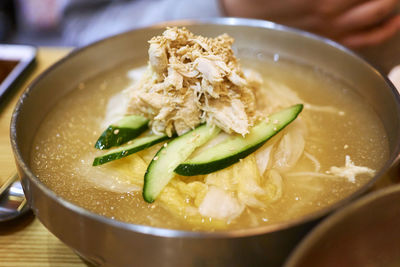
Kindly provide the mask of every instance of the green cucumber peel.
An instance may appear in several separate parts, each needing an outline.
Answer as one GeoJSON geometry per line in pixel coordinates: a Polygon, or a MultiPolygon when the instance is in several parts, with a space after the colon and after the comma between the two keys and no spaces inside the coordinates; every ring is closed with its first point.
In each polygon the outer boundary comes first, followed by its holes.
{"type": "Polygon", "coordinates": [[[141,134],[148,128],[148,124],[149,120],[143,116],[135,115],[125,116],[125,117],[109,126],[101,135],[98,139],[95,144],[95,148],[102,150],[121,145],[133,139],[141,134]]]}
{"type": "Polygon", "coordinates": [[[204,124],[174,139],[166,145],[161,148],[150,163],[147,169],[144,177],[143,196],[144,200],[149,203],[153,202],[164,188],[175,175],[174,170],[178,165],[189,157],[197,147],[202,145],[217,135],[220,131],[220,129],[214,126],[209,126],[204,124]]]}
{"type": "Polygon", "coordinates": [[[244,158],[255,151],[271,138],[296,119],[303,108],[303,104],[298,104],[277,112],[269,116],[267,120],[260,121],[255,127],[251,128],[249,133],[244,137],[237,135],[229,138],[211,148],[180,164],[174,171],[178,174],[185,176],[202,175],[211,173],[228,167],[244,158]]]}
{"type": "Polygon", "coordinates": [[[101,156],[95,158],[92,165],[95,166],[101,165],[105,163],[123,158],[132,154],[148,148],[156,144],[169,139],[168,135],[150,135],[146,136],[132,140],[127,144],[114,149],[110,150],[105,154],[101,156]]]}

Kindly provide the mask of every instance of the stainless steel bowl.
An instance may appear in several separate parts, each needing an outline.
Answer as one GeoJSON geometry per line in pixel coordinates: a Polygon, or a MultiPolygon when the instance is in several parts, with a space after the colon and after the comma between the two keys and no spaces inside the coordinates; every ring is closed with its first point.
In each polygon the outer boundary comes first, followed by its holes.
{"type": "Polygon", "coordinates": [[[332,211],[344,205],[368,190],[374,182],[397,163],[400,149],[400,101],[397,92],[387,79],[367,63],[343,47],[333,42],[308,33],[285,27],[266,21],[230,18],[208,20],[175,22],[174,25],[183,25],[198,34],[213,36],[226,32],[236,38],[235,47],[240,57],[252,58],[271,57],[276,54],[319,68],[356,88],[357,92],[378,114],[387,132],[390,148],[390,158],[373,179],[349,197],[329,207],[302,218],[277,225],[248,229],[220,232],[195,232],[164,229],[124,223],[100,216],[75,205],[57,195],[43,184],[32,172],[30,166],[30,158],[33,138],[44,117],[61,97],[77,86],[78,83],[128,60],[144,60],[147,54],[147,41],[153,36],[161,33],[165,25],[132,31],[101,41],[89,46],[75,51],[49,69],[31,84],[19,101],[12,118],[11,133],[12,145],[24,189],[30,205],[38,218],[50,231],[84,258],[93,263],[111,266],[256,266],[279,266],[298,241],[318,220],[332,211]]]}
{"type": "Polygon", "coordinates": [[[299,245],[295,250],[285,265],[285,267],[317,267],[322,266],[327,267],[342,266],[340,267],[353,266],[372,266],[376,267],[399,266],[400,260],[400,185],[396,185],[373,193],[366,196],[327,218],[324,222],[317,226],[299,245]]]}

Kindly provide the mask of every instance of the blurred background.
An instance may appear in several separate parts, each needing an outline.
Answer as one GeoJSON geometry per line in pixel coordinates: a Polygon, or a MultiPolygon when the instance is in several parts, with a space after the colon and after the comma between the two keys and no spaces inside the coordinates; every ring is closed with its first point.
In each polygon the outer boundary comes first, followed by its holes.
{"type": "Polygon", "coordinates": [[[249,0],[0,0],[0,43],[29,44],[37,46],[83,46],[100,39],[128,30],[170,20],[227,16],[251,17],[270,20],[290,26],[300,28],[329,37],[348,46],[387,73],[393,66],[400,64],[400,31],[399,0],[249,0]],[[360,44],[360,35],[356,35],[363,30],[361,37],[367,37],[371,40],[360,44]],[[346,38],[350,35],[353,39],[346,38]]]}
{"type": "Polygon", "coordinates": [[[220,15],[216,0],[193,1],[179,0],[74,0],[0,0],[0,41],[10,43],[19,43],[49,46],[53,45],[62,46],[81,46],[117,33],[163,21],[178,19],[208,17],[216,17],[220,15]]]}

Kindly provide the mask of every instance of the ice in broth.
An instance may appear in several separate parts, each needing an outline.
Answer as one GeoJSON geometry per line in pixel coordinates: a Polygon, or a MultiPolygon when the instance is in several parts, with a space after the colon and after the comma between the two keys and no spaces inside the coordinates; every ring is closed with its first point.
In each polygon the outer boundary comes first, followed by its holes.
{"type": "MultiPolygon", "coordinates": [[[[100,166],[92,167],[93,158],[104,153],[95,149],[94,142],[108,124],[117,117],[123,115],[124,110],[109,107],[121,106],[127,98],[120,92],[139,82],[147,68],[129,62],[89,80],[85,81],[59,102],[40,127],[36,136],[32,152],[32,166],[39,179],[65,199],[94,212],[120,221],[167,228],[193,230],[218,230],[246,228],[278,223],[300,217],[328,206],[345,197],[367,182],[388,158],[388,144],[385,131],[377,116],[349,86],[318,69],[287,60],[258,60],[241,58],[241,63],[245,68],[246,78],[256,84],[252,89],[261,101],[257,108],[257,114],[269,113],[297,103],[304,103],[304,109],[299,118],[253,153],[232,166],[210,174],[187,177],[176,175],[163,190],[155,202],[151,204],[145,202],[142,197],[143,177],[148,165],[163,143],[121,159],[100,166]]],[[[225,138],[228,134],[224,132],[198,150],[204,150],[225,138]]],[[[168,131],[160,119],[159,124],[152,124],[153,131],[168,131]]],[[[239,126],[238,134],[246,134],[239,126]]],[[[180,130],[169,127],[170,133],[180,130]]]]}

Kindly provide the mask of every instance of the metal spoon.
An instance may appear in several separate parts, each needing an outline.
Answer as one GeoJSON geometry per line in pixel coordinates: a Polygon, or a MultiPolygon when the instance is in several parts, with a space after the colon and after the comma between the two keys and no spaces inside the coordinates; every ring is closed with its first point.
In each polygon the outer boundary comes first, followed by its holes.
{"type": "Polygon", "coordinates": [[[0,191],[0,222],[11,220],[23,214],[29,210],[25,196],[18,175],[14,174],[1,186],[0,191]]]}

